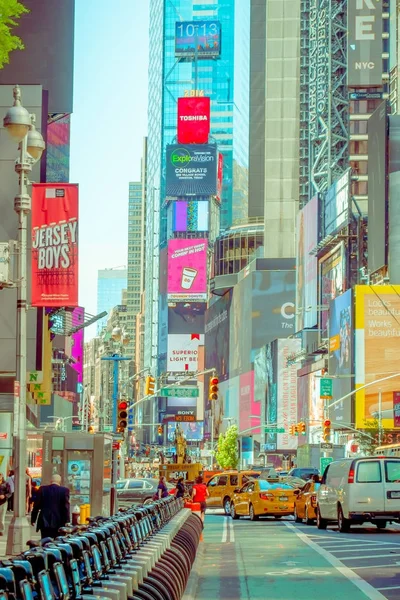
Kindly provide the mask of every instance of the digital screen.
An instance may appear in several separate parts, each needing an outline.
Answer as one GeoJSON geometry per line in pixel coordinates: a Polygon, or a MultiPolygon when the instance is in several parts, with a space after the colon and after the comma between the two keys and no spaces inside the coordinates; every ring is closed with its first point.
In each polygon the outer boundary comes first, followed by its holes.
{"type": "Polygon", "coordinates": [[[173,232],[199,231],[208,231],[209,227],[208,223],[209,211],[209,201],[204,201],[191,200],[187,201],[176,201],[173,205],[173,232]]]}
{"type": "Polygon", "coordinates": [[[168,300],[194,301],[206,300],[207,284],[207,240],[201,239],[171,239],[168,244],[168,300]]]}
{"type": "Polygon", "coordinates": [[[210,144],[190,144],[184,145],[172,144],[167,146],[166,151],[166,195],[171,197],[190,196],[215,196],[217,193],[217,173],[218,165],[217,146],[210,144]]]}
{"type": "MultiPolygon", "coordinates": [[[[197,421],[195,422],[180,422],[179,426],[183,433],[187,441],[202,441],[204,436],[204,421],[197,421]]],[[[175,423],[168,423],[168,441],[174,442],[176,425],[175,423]]]]}
{"type": "Polygon", "coordinates": [[[192,61],[196,56],[196,45],[197,47],[197,58],[201,59],[218,58],[221,52],[221,24],[219,21],[212,20],[208,21],[192,21],[176,22],[175,29],[175,57],[192,61]]]}

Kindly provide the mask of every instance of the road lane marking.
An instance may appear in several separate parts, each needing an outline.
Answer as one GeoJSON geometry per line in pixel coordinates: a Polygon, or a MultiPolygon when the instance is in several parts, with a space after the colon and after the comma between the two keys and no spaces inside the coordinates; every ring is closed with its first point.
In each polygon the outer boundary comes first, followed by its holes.
{"type": "Polygon", "coordinates": [[[222,539],[222,543],[225,543],[227,540],[227,519],[225,516],[223,523],[222,539]]]}
{"type": "Polygon", "coordinates": [[[285,526],[292,530],[302,541],[322,556],[344,576],[363,592],[369,600],[387,600],[385,596],[363,579],[351,569],[343,564],[338,558],[334,556],[316,543],[290,523],[284,522],[285,526]]]}
{"type": "Polygon", "coordinates": [[[366,569],[371,569],[388,568],[392,568],[390,569],[396,568],[396,562],[395,564],[391,563],[391,564],[369,565],[359,566],[353,566],[352,568],[353,570],[366,569]]]}
{"type": "Polygon", "coordinates": [[[265,575],[273,576],[292,575],[297,575],[306,574],[316,576],[324,576],[332,574],[330,571],[322,570],[313,570],[298,568],[294,568],[296,569],[282,570],[278,571],[266,572],[265,575]]]}
{"type": "Polygon", "coordinates": [[[376,554],[371,554],[373,555],[358,557],[360,556],[353,557],[355,556],[345,557],[341,556],[340,560],[344,561],[345,560],[368,560],[372,558],[388,558],[386,557],[396,558],[400,557],[400,554],[396,555],[397,554],[382,554],[384,555],[376,554]]]}
{"type": "MultiPolygon", "coordinates": [[[[375,549],[370,547],[366,548],[364,546],[364,549],[358,548],[357,552],[370,552],[374,550],[375,549]]],[[[391,548],[386,548],[388,547],[382,548],[379,550],[391,551],[391,550],[395,551],[400,552],[400,549],[398,545],[397,547],[391,548]]],[[[336,550],[331,550],[331,552],[340,553],[347,552],[347,548],[349,547],[344,548],[346,549],[336,550]]],[[[326,547],[323,548],[326,549],[326,547]]],[[[393,553],[395,556],[394,552],[393,553]]]]}
{"type": "Polygon", "coordinates": [[[229,528],[230,540],[233,544],[235,541],[235,536],[233,522],[230,518],[229,520],[229,528]]]}
{"type": "Polygon", "coordinates": [[[392,586],[388,587],[381,587],[376,589],[381,590],[383,590],[381,591],[388,590],[400,589],[400,586],[392,586]]]}

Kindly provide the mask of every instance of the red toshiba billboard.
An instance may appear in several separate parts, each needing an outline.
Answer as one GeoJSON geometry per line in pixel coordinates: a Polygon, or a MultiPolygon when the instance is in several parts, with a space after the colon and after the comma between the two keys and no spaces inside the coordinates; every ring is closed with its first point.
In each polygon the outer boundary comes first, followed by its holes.
{"type": "Polygon", "coordinates": [[[33,184],[32,189],[32,292],[31,305],[39,307],[61,307],[66,306],[73,307],[78,305],[78,186],[73,184],[46,183],[48,184],[33,184]]]}
{"type": "Polygon", "coordinates": [[[210,97],[185,97],[183,98],[178,98],[178,113],[177,136],[179,144],[207,144],[210,130],[210,97]]]}

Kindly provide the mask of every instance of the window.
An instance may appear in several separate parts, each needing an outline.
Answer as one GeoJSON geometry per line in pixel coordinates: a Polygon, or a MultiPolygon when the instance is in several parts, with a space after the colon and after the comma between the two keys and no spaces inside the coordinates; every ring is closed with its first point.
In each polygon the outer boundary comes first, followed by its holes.
{"type": "Polygon", "coordinates": [[[368,154],[368,142],[366,141],[357,141],[351,140],[349,146],[349,151],[351,155],[364,155],[368,154]]]}
{"type": "Polygon", "coordinates": [[[215,477],[213,478],[209,481],[208,486],[213,487],[217,485],[218,481],[218,477],[215,477]]]}
{"type": "Polygon", "coordinates": [[[366,461],[358,463],[357,474],[357,483],[381,483],[381,470],[379,461],[366,461]]]}
{"type": "Polygon", "coordinates": [[[386,481],[392,483],[400,483],[400,461],[391,461],[387,460],[389,461],[385,461],[386,481]]]}
{"type": "Polygon", "coordinates": [[[237,486],[238,484],[238,476],[236,475],[230,475],[230,485],[233,486],[237,486]]]}
{"type": "Polygon", "coordinates": [[[118,481],[116,485],[116,489],[119,490],[124,489],[126,485],[126,481],[118,481]]]}
{"type": "Polygon", "coordinates": [[[141,481],[130,481],[128,485],[128,489],[142,489],[143,487],[143,482],[141,481]]]}
{"type": "Polygon", "coordinates": [[[255,484],[256,483],[252,482],[248,484],[247,487],[246,491],[250,493],[254,491],[255,484]]]}
{"type": "Polygon", "coordinates": [[[227,485],[227,482],[228,480],[227,476],[220,476],[218,481],[218,485],[223,486],[227,485]]]}

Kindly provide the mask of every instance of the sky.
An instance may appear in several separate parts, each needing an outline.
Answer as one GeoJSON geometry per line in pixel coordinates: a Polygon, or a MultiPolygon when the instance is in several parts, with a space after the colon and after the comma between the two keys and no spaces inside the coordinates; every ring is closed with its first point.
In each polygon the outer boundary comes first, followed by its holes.
{"type": "MultiPolygon", "coordinates": [[[[70,182],[79,184],[80,209],[79,254],[80,275],[79,302],[89,314],[95,315],[97,306],[97,271],[101,269],[127,265],[128,182],[139,180],[143,138],[147,133],[147,90],[149,1],[139,0],[76,0],[75,29],[74,103],[71,125],[71,159],[70,182]]],[[[86,339],[94,336],[96,329],[92,326],[85,331],[86,339]]]]}

